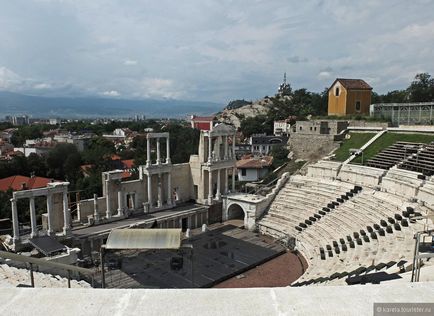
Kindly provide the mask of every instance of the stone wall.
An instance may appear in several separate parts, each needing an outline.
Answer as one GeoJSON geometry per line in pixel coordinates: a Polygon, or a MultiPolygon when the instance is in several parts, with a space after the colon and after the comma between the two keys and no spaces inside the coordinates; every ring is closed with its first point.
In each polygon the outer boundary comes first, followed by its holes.
{"type": "Polygon", "coordinates": [[[416,196],[418,192],[420,186],[424,183],[423,176],[421,173],[414,172],[406,170],[399,169],[395,167],[390,169],[382,180],[381,186],[383,191],[384,191],[409,198],[412,198],[416,196]]]}
{"type": "Polygon", "coordinates": [[[425,182],[425,183],[419,190],[417,197],[420,202],[423,202],[428,206],[434,209],[434,176],[429,180],[425,182]]]}
{"type": "Polygon", "coordinates": [[[318,178],[330,179],[332,180],[336,179],[342,163],[338,162],[328,161],[319,161],[318,163],[314,164],[308,166],[308,169],[307,176],[318,178]]]}
{"type": "MultiPolygon", "coordinates": [[[[93,199],[80,200],[80,201],[77,206],[78,210],[79,220],[82,222],[87,222],[87,216],[95,214],[94,213],[94,199],[92,198],[93,199]]],[[[106,201],[105,197],[98,197],[97,199],[98,209],[98,213],[101,217],[105,216],[106,208],[106,201]]]]}
{"type": "Polygon", "coordinates": [[[337,178],[342,181],[358,184],[364,186],[369,186],[374,187],[378,185],[383,175],[385,174],[386,170],[370,167],[358,165],[343,164],[337,178]]]}
{"type": "Polygon", "coordinates": [[[306,135],[304,134],[292,133],[288,141],[289,146],[291,151],[293,151],[296,159],[313,160],[317,160],[324,156],[328,154],[333,150],[339,147],[338,143],[334,141],[334,135],[306,135]]]}
{"type": "Polygon", "coordinates": [[[390,126],[391,124],[388,122],[376,122],[360,120],[350,120],[348,121],[349,125],[347,126],[352,127],[369,127],[386,128],[390,126]]]}
{"type": "Polygon", "coordinates": [[[184,202],[189,200],[194,197],[193,187],[193,183],[192,174],[189,163],[183,163],[179,164],[173,165],[172,174],[172,187],[176,190],[176,194],[178,198],[178,202],[184,202]]]}

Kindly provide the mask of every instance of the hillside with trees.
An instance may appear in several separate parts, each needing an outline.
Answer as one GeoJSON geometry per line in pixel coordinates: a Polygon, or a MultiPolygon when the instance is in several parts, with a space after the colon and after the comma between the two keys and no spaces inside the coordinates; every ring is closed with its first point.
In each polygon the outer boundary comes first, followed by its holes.
{"type": "MultiPolygon", "coordinates": [[[[255,133],[264,133],[271,134],[273,130],[273,121],[278,120],[289,119],[294,122],[296,120],[306,120],[309,116],[318,117],[323,117],[327,116],[328,99],[328,88],[325,88],[321,93],[311,92],[306,89],[299,89],[295,90],[289,89],[285,95],[278,94],[273,97],[266,97],[249,105],[243,106],[221,116],[222,121],[228,120],[231,124],[231,116],[236,116],[239,120],[239,125],[234,124],[242,133],[246,138],[255,133]],[[249,111],[254,104],[262,105],[262,111],[249,111]]],[[[427,102],[434,101],[434,80],[429,73],[418,73],[406,89],[398,90],[394,90],[384,94],[372,93],[372,103],[392,103],[415,102],[427,102]]],[[[368,119],[367,117],[357,116],[350,119],[368,119]]]]}

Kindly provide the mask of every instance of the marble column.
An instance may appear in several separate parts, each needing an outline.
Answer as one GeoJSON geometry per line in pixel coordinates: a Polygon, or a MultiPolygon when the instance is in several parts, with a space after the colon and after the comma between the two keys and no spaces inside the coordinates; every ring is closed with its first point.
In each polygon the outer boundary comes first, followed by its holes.
{"type": "Polygon", "coordinates": [[[118,207],[117,212],[119,213],[116,215],[120,217],[124,215],[123,208],[123,196],[122,191],[118,191],[118,207]]]}
{"type": "Polygon", "coordinates": [[[158,176],[158,185],[157,192],[158,196],[157,205],[159,208],[162,207],[163,203],[162,192],[162,178],[160,173],[158,176]]]}
{"type": "Polygon", "coordinates": [[[208,173],[208,202],[210,206],[212,204],[213,196],[213,187],[212,176],[212,172],[211,169],[208,173]]]}
{"type": "Polygon", "coordinates": [[[235,137],[235,133],[232,138],[232,147],[231,158],[234,159],[235,159],[235,140],[236,142],[235,137]]]}
{"type": "Polygon", "coordinates": [[[233,168],[232,171],[232,192],[233,192],[237,191],[235,189],[235,182],[236,168],[233,168]]]}
{"type": "Polygon", "coordinates": [[[34,197],[31,197],[29,200],[30,215],[31,223],[31,234],[30,236],[31,238],[39,236],[38,235],[37,224],[36,220],[36,216],[35,201],[34,197]]]}
{"type": "Polygon", "coordinates": [[[168,136],[166,139],[166,163],[169,164],[171,163],[170,152],[170,141],[168,136]]]}
{"type": "Polygon", "coordinates": [[[112,217],[111,210],[111,204],[109,192],[110,192],[109,188],[110,182],[108,179],[105,180],[106,184],[106,190],[105,194],[106,200],[106,218],[109,219],[112,217]]]}
{"type": "Polygon", "coordinates": [[[208,140],[208,163],[211,163],[212,159],[212,139],[211,135],[209,135],[208,140]]]}
{"type": "Polygon", "coordinates": [[[167,173],[167,186],[168,194],[167,199],[167,203],[170,207],[172,204],[172,198],[173,200],[172,193],[172,188],[171,173],[167,173]]]}
{"type": "Polygon", "coordinates": [[[161,164],[160,147],[160,138],[157,138],[157,159],[156,163],[159,164],[161,164]]]}
{"type": "Polygon", "coordinates": [[[224,136],[224,159],[227,160],[229,156],[228,153],[228,136],[224,136]]]}
{"type": "Polygon", "coordinates": [[[221,169],[220,169],[218,170],[217,171],[217,186],[216,199],[219,200],[221,199],[221,169]]]}
{"type": "Polygon", "coordinates": [[[20,240],[19,225],[18,213],[17,206],[17,200],[13,198],[11,200],[10,198],[12,213],[13,231],[13,239],[14,243],[20,240]]]}
{"type": "Polygon", "coordinates": [[[50,191],[47,196],[47,209],[48,227],[47,234],[49,235],[53,235],[54,233],[52,225],[53,225],[52,220],[53,213],[52,215],[53,209],[53,199],[52,194],[50,191]]]}
{"type": "Polygon", "coordinates": [[[151,164],[151,153],[150,138],[147,138],[147,155],[146,166],[148,166],[148,168],[151,164]]]}
{"type": "Polygon", "coordinates": [[[149,173],[147,176],[147,185],[148,199],[149,209],[152,209],[153,207],[152,189],[152,177],[149,173]]]}
{"type": "Polygon", "coordinates": [[[68,199],[67,190],[65,189],[63,193],[63,207],[64,221],[63,232],[65,236],[69,234],[71,229],[71,216],[70,209],[68,203],[68,199]]]}
{"type": "Polygon", "coordinates": [[[224,170],[224,194],[227,194],[229,190],[228,185],[228,170],[226,167],[224,170]]]}
{"type": "Polygon", "coordinates": [[[94,205],[94,219],[95,223],[98,223],[100,219],[100,217],[98,207],[98,199],[97,194],[94,194],[94,199],[93,197],[94,205]]]}
{"type": "Polygon", "coordinates": [[[221,160],[220,154],[221,155],[220,151],[221,137],[222,136],[217,136],[215,144],[215,156],[217,161],[221,160]]]}

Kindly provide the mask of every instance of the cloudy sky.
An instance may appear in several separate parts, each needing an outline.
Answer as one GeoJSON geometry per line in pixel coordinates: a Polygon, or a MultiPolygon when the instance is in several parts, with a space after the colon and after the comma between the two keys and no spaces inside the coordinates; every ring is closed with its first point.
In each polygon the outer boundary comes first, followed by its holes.
{"type": "Polygon", "coordinates": [[[363,78],[379,92],[405,88],[417,72],[428,72],[434,75],[434,1],[412,0],[366,1],[310,0],[303,1],[271,0],[218,1],[196,0],[169,1],[117,0],[1,0],[0,5],[0,89],[38,95],[87,96],[104,96],[110,98],[168,98],[213,101],[223,103],[237,98],[255,99],[274,93],[285,71],[293,88],[306,88],[313,91],[321,91],[337,77],[363,78]]]}

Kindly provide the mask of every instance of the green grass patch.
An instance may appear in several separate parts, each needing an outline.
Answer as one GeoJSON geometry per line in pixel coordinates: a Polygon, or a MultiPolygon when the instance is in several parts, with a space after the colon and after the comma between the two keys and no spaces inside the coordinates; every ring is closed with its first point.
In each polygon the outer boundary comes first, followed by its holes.
{"type": "MultiPolygon", "coordinates": [[[[420,134],[415,134],[393,133],[387,132],[378,139],[365,150],[363,155],[364,163],[383,150],[388,147],[399,141],[407,142],[424,143],[429,143],[434,141],[434,135],[420,134]]],[[[358,157],[351,162],[357,163],[361,163],[361,157],[358,157]]]]}
{"type": "Polygon", "coordinates": [[[354,148],[357,149],[361,147],[373,137],[374,137],[376,133],[349,133],[350,137],[349,139],[345,139],[343,143],[340,148],[337,149],[334,154],[335,154],[335,160],[342,161],[344,161],[349,158],[350,155],[349,150],[354,148]]]}
{"type": "MultiPolygon", "coordinates": [[[[408,142],[423,143],[427,143],[434,142],[434,135],[422,134],[417,134],[395,133],[388,132],[383,135],[367,148],[364,152],[363,157],[364,163],[383,150],[388,147],[399,141],[408,142]]],[[[352,138],[344,140],[342,145],[335,153],[335,160],[344,161],[350,156],[349,151],[352,148],[359,148],[365,144],[370,139],[376,134],[374,133],[350,133],[351,137],[352,138]]],[[[361,163],[361,156],[353,160],[352,163],[361,163]]]]}

